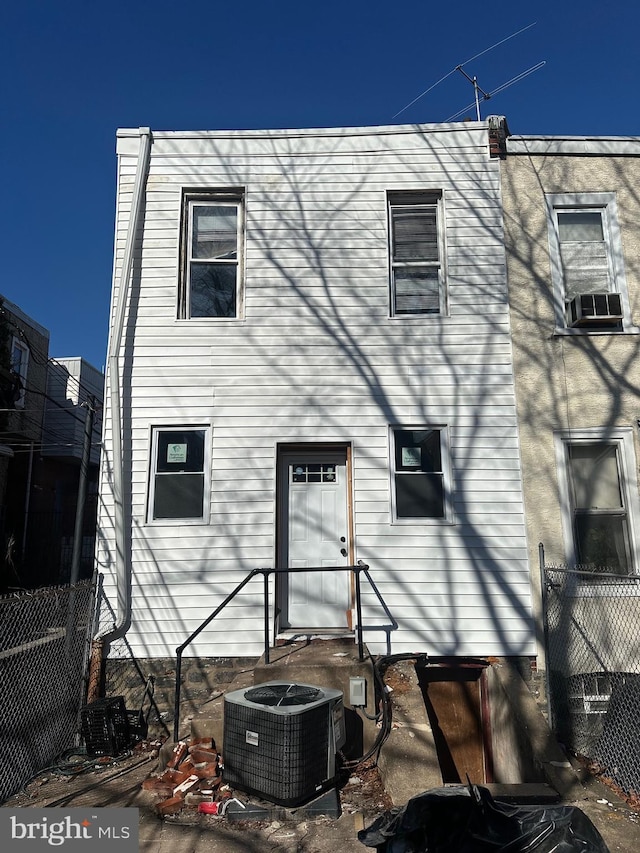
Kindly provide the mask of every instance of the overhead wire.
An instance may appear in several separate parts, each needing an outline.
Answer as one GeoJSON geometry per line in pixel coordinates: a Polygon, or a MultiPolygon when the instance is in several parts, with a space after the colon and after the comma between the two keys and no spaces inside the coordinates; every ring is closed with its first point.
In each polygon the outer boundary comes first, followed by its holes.
{"type": "Polygon", "coordinates": [[[421,98],[428,93],[463,66],[480,57],[518,35],[534,26],[537,22],[534,22],[504,38],[470,58],[459,64],[415,98],[409,103],[395,114],[391,118],[395,118],[414,104],[421,98]]]}

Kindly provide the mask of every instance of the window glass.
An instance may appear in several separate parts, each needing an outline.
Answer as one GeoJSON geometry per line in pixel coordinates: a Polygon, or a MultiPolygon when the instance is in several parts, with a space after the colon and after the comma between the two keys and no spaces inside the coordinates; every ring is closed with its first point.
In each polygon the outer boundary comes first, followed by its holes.
{"type": "Polygon", "coordinates": [[[396,518],[445,518],[445,496],[441,438],[442,430],[427,428],[418,430],[402,429],[394,429],[394,463],[395,467],[394,480],[396,518]]]}
{"type": "Polygon", "coordinates": [[[584,211],[557,211],[559,235],[561,242],[574,241],[582,242],[589,241],[604,241],[604,235],[602,221],[602,215],[600,211],[582,210],[584,211]]]}
{"type": "Polygon", "coordinates": [[[571,494],[574,543],[577,563],[592,570],[626,574],[631,570],[630,546],[628,513],[625,504],[623,486],[620,475],[618,445],[610,442],[583,442],[567,444],[567,457],[571,494]]]}
{"type": "Polygon", "coordinates": [[[220,259],[237,259],[237,211],[235,207],[225,206],[199,206],[194,206],[193,241],[192,252],[193,258],[220,259]]]}
{"type": "Polygon", "coordinates": [[[416,314],[439,314],[443,309],[444,302],[439,223],[439,212],[440,202],[435,194],[415,193],[389,193],[389,204],[391,268],[391,312],[392,316],[416,314]]]}
{"type": "Polygon", "coordinates": [[[183,263],[179,315],[184,318],[233,318],[239,315],[240,304],[242,248],[241,244],[242,196],[235,198],[231,194],[202,191],[185,193],[183,201],[183,263]]]}
{"type": "Polygon", "coordinates": [[[202,429],[192,430],[157,430],[155,437],[155,446],[152,519],[202,519],[204,514],[205,454],[205,441],[206,431],[202,429]]]}

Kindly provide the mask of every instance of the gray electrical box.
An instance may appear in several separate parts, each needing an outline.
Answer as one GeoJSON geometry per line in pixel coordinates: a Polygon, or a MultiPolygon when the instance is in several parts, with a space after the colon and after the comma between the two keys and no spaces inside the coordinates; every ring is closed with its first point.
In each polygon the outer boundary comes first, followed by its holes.
{"type": "Polygon", "coordinates": [[[366,678],[359,676],[354,676],[349,678],[349,702],[351,706],[355,706],[362,707],[366,706],[366,678]]]}

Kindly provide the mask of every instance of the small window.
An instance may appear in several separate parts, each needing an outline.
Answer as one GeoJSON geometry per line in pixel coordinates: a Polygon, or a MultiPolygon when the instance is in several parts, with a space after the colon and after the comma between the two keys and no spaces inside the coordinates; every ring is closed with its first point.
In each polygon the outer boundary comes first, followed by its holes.
{"type": "Polygon", "coordinates": [[[207,489],[206,463],[207,451],[206,443],[207,429],[195,428],[158,428],[153,430],[152,449],[152,467],[149,521],[175,519],[198,521],[205,521],[205,497],[207,489]]]}
{"type": "Polygon", "coordinates": [[[418,428],[392,428],[393,449],[392,454],[394,518],[399,519],[432,519],[445,518],[447,514],[446,477],[446,446],[444,440],[445,432],[443,428],[422,427],[418,428]]]}
{"type": "Polygon", "coordinates": [[[241,289],[243,215],[242,196],[220,193],[185,193],[183,205],[182,251],[183,257],[183,275],[180,303],[180,316],[185,319],[196,318],[235,318],[239,316],[241,289]]]}
{"type": "Polygon", "coordinates": [[[556,305],[556,326],[576,333],[594,331],[628,331],[635,330],[631,323],[615,197],[615,193],[548,194],[547,201],[549,217],[549,240],[552,276],[556,305]]]}
{"type": "Polygon", "coordinates": [[[391,316],[445,314],[445,295],[441,225],[442,215],[441,206],[442,200],[440,194],[408,193],[389,193],[391,292],[391,316]]]}
{"type": "Polygon", "coordinates": [[[27,345],[16,338],[13,337],[11,351],[11,370],[15,384],[15,388],[13,394],[14,404],[16,408],[23,408],[25,404],[25,395],[27,384],[27,380],[29,356],[29,349],[27,345]]]}

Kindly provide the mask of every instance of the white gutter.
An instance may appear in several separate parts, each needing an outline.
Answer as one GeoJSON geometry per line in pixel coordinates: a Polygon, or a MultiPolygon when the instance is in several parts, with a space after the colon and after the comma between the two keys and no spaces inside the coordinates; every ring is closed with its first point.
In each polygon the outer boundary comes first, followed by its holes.
{"type": "Polygon", "coordinates": [[[130,219],[126,239],[122,270],[118,290],[113,328],[110,338],[107,363],[109,382],[112,440],[112,471],[114,506],[115,552],[115,566],[117,597],[116,619],[113,627],[98,634],[94,640],[107,643],[124,636],[130,625],[131,613],[131,582],[127,556],[127,530],[125,514],[123,482],[124,478],[123,455],[121,386],[119,360],[125,325],[125,315],[129,297],[136,235],[142,206],[151,150],[151,128],[139,128],[139,148],[130,219]]]}

